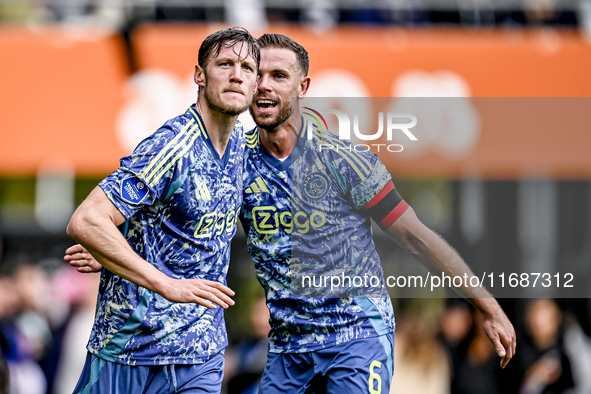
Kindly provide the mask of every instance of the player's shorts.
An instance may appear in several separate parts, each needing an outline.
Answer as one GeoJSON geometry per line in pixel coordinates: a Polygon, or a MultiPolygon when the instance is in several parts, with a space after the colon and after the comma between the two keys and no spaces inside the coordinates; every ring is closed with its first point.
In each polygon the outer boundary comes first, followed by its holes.
{"type": "Polygon", "coordinates": [[[142,393],[149,394],[156,393],[160,394],[181,392],[185,394],[193,393],[206,394],[204,393],[219,394],[222,386],[224,363],[224,354],[220,352],[205,363],[192,365],[132,366],[106,361],[88,353],[79,382],[74,390],[74,394],[138,394],[142,393]]]}
{"type": "Polygon", "coordinates": [[[269,353],[267,363],[261,380],[260,393],[265,394],[285,393],[289,394],[302,393],[310,394],[314,393],[339,394],[385,394],[389,393],[394,367],[394,333],[377,337],[353,340],[345,343],[316,351],[304,353],[269,353]]]}

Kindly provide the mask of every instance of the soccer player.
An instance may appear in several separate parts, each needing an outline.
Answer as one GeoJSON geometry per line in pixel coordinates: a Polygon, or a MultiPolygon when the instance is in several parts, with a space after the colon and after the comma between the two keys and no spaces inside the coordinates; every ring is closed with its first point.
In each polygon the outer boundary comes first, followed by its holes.
{"type": "MultiPolygon", "coordinates": [[[[297,281],[306,273],[341,272],[345,266],[349,273],[370,274],[383,279],[383,274],[371,233],[371,217],[397,243],[424,264],[450,275],[472,273],[461,258],[444,240],[421,223],[412,209],[399,195],[386,168],[373,153],[346,149],[349,144],[326,132],[315,130],[312,140],[307,138],[308,122],[301,117],[298,105],[292,105],[291,98],[303,99],[310,85],[308,53],[302,46],[281,34],[265,34],[257,40],[261,49],[260,79],[250,111],[258,127],[246,134],[244,197],[241,218],[246,233],[249,250],[255,262],[257,276],[265,291],[271,318],[270,346],[267,363],[261,382],[261,393],[388,393],[393,373],[394,312],[388,295],[371,297],[331,296],[306,297],[306,289],[298,289],[297,281]],[[340,147],[342,149],[319,149],[320,144],[340,147]]],[[[512,325],[496,301],[483,289],[467,289],[463,293],[485,316],[484,327],[504,367],[515,352],[515,333],[512,325]]]]}
{"type": "MultiPolygon", "coordinates": [[[[131,155],[121,159],[120,167],[97,186],[75,212],[68,226],[68,234],[88,250],[103,266],[96,315],[89,342],[87,361],[74,393],[166,393],[179,392],[220,393],[227,336],[222,310],[232,304],[232,290],[225,286],[230,252],[230,242],[236,231],[237,219],[242,200],[244,137],[236,118],[251,104],[256,84],[260,52],[255,40],[246,30],[235,28],[216,32],[205,39],[200,48],[193,78],[199,88],[196,104],[190,106],[185,113],[168,121],[137,147],[131,155]],[[118,227],[124,223],[123,235],[118,227]]],[[[84,252],[79,245],[72,252],[84,252]]]]}

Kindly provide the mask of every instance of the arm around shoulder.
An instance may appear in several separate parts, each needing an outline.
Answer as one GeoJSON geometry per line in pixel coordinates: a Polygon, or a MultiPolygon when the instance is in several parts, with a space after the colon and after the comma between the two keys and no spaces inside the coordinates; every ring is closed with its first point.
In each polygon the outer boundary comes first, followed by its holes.
{"type": "Polygon", "coordinates": [[[154,267],[135,253],[120,232],[117,226],[123,223],[126,219],[109,199],[101,188],[97,186],[82,203],[74,213],[68,225],[67,230],[68,235],[82,245],[103,266],[114,273],[155,292],[162,293],[168,278],[154,267]]]}
{"type": "Polygon", "coordinates": [[[117,227],[127,220],[108,198],[102,189],[97,186],[80,206],[73,215],[67,228],[68,235],[78,242],[104,267],[110,271],[136,284],[159,294],[173,302],[190,303],[196,303],[215,310],[215,303],[225,308],[235,303],[230,297],[234,295],[233,291],[223,284],[203,279],[174,279],[169,277],[141,257],[133,250],[117,227]]]}

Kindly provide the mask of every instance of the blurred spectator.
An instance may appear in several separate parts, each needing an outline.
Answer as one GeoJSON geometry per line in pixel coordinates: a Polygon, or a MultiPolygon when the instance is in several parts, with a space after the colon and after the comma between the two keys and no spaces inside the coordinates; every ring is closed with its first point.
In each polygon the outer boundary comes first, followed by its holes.
{"type": "MultiPolygon", "coordinates": [[[[0,275],[0,394],[7,394],[9,386],[9,373],[8,366],[5,359],[4,354],[7,343],[2,332],[1,327],[3,317],[8,315],[9,313],[7,309],[10,305],[10,302],[7,302],[6,287],[6,278],[0,275]]],[[[2,262],[3,252],[3,240],[0,233],[0,262],[2,262]]]]}
{"type": "Polygon", "coordinates": [[[394,376],[391,387],[390,392],[397,393],[445,394],[449,392],[449,385],[450,365],[445,351],[437,337],[439,329],[438,324],[439,316],[424,307],[418,311],[416,306],[407,312],[402,312],[397,319],[397,324],[395,342],[395,349],[394,376]]]}
{"type": "Polygon", "coordinates": [[[452,299],[444,312],[441,327],[442,340],[448,350],[451,359],[452,371],[450,390],[451,394],[499,394],[506,393],[502,384],[501,370],[496,353],[483,328],[483,316],[463,299],[452,299]]]}
{"type": "Polygon", "coordinates": [[[525,336],[521,342],[516,357],[516,361],[522,375],[521,384],[519,390],[520,394],[555,394],[562,393],[574,386],[571,370],[570,362],[565,352],[563,337],[563,312],[557,303],[551,299],[535,299],[529,301],[525,307],[524,319],[525,336]]]}
{"type": "Polygon", "coordinates": [[[250,337],[237,346],[231,354],[234,361],[234,371],[232,371],[233,376],[228,377],[228,394],[254,394],[258,392],[258,387],[259,381],[265,367],[267,359],[268,341],[268,335],[270,330],[269,319],[270,315],[266,303],[265,298],[261,297],[256,300],[252,306],[250,316],[252,327],[252,332],[250,337]]]}
{"type": "MultiPolygon", "coordinates": [[[[0,275],[0,394],[7,394],[8,392],[10,381],[9,376],[10,378],[9,368],[4,355],[8,350],[9,343],[2,330],[3,322],[11,316],[14,310],[15,301],[15,297],[11,295],[12,289],[10,283],[5,276],[0,275]]],[[[2,248],[1,239],[0,240],[0,258],[1,256],[2,248]]]]}
{"type": "Polygon", "coordinates": [[[60,353],[59,362],[53,387],[53,394],[63,394],[70,393],[74,390],[83,368],[87,353],[86,347],[94,319],[100,275],[94,274],[81,274],[68,267],[56,279],[54,283],[62,289],[61,296],[63,301],[72,304],[72,312],[65,326],[60,353]]]}
{"type": "Polygon", "coordinates": [[[40,360],[43,355],[46,348],[52,341],[52,333],[46,316],[47,304],[51,301],[49,290],[49,282],[47,274],[37,265],[28,263],[18,266],[12,276],[12,280],[19,300],[19,310],[15,318],[15,322],[19,330],[26,338],[33,356],[36,360],[40,360]]]}
{"type": "Polygon", "coordinates": [[[7,363],[1,351],[2,347],[0,345],[0,394],[8,394],[9,382],[9,377],[10,377],[7,363]]]}
{"type": "Polygon", "coordinates": [[[47,380],[38,362],[46,343],[47,326],[36,312],[38,298],[35,294],[36,286],[43,288],[43,278],[31,265],[27,264],[17,268],[11,277],[0,277],[0,335],[4,338],[2,351],[7,362],[10,373],[10,393],[46,394],[47,380]],[[31,273],[30,284],[26,283],[26,276],[31,273]]]}
{"type": "MultiPolygon", "coordinates": [[[[591,374],[588,373],[591,371],[591,338],[585,332],[581,325],[581,317],[571,313],[565,316],[568,320],[565,326],[564,343],[565,351],[571,363],[572,374],[573,376],[574,389],[571,394],[586,394],[591,393],[591,374]]],[[[578,299],[577,302],[588,302],[588,299],[578,299]]]]}

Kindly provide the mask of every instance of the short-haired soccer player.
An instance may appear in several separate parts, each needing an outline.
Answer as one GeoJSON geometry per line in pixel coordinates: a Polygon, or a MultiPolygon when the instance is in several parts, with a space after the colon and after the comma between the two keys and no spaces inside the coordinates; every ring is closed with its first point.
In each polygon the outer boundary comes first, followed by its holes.
{"type": "MultiPolygon", "coordinates": [[[[350,144],[325,131],[314,129],[312,139],[307,138],[308,122],[301,116],[299,106],[292,104],[292,98],[302,99],[306,95],[310,82],[307,51],[288,37],[278,34],[265,34],[257,40],[261,49],[260,80],[250,112],[258,126],[246,134],[244,201],[241,217],[251,255],[255,261],[256,274],[265,291],[271,318],[270,348],[260,387],[263,394],[281,393],[388,393],[393,373],[394,315],[391,301],[386,292],[353,294],[314,293],[316,289],[302,288],[297,282],[306,275],[342,274],[362,276],[366,274],[384,281],[382,267],[372,239],[371,219],[377,222],[390,237],[418,260],[449,275],[461,275],[471,272],[462,259],[444,240],[421,223],[412,209],[399,195],[386,168],[372,152],[352,150],[350,144]]],[[[484,327],[504,366],[515,353],[515,333],[512,325],[494,298],[481,289],[465,289],[464,295],[485,315],[484,327]]]]}
{"type": "MultiPolygon", "coordinates": [[[[230,242],[236,231],[237,219],[242,200],[243,131],[236,118],[251,104],[258,75],[259,51],[256,41],[245,29],[234,28],[216,32],[205,39],[200,47],[194,79],[199,88],[197,102],[180,115],[168,121],[149,137],[140,143],[131,155],[121,159],[120,167],[97,186],[75,212],[68,226],[68,234],[86,248],[104,267],[101,278],[97,311],[88,346],[88,358],[74,393],[174,393],[179,392],[220,393],[227,337],[223,309],[233,304],[232,290],[225,286],[230,254],[230,242]],[[117,227],[124,223],[123,235],[117,227]]],[[[83,252],[80,246],[74,246],[69,253],[83,252]]]]}

